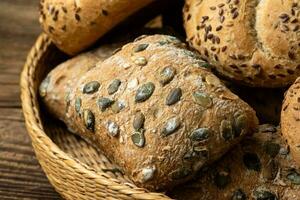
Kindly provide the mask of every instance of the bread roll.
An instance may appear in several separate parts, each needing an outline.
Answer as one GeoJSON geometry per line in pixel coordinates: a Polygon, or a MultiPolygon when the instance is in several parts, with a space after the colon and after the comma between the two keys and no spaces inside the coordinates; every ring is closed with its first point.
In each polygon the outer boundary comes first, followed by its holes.
{"type": "Polygon", "coordinates": [[[299,166],[300,166],[300,91],[300,78],[298,78],[295,82],[289,89],[286,93],[282,108],[281,117],[281,124],[283,137],[286,139],[289,145],[293,157],[299,166]]]}
{"type": "Polygon", "coordinates": [[[57,46],[63,51],[69,54],[73,55],[88,47],[119,23],[140,9],[150,4],[154,0],[133,0],[129,1],[111,0],[41,0],[40,19],[43,29],[52,39],[57,46]]]}
{"type": "MultiPolygon", "coordinates": [[[[80,74],[80,78],[74,87],[72,87],[69,95],[70,103],[64,121],[71,130],[85,138],[92,141],[130,177],[138,186],[153,190],[166,190],[189,179],[204,165],[217,159],[234,145],[238,143],[242,137],[254,131],[257,127],[257,119],[253,110],[245,103],[232,93],[206,68],[209,64],[199,59],[197,55],[186,49],[184,44],[172,36],[158,35],[140,37],[133,42],[123,46],[121,50],[86,73],[80,74]]],[[[44,101],[49,110],[55,109],[51,103],[44,101]]],[[[52,94],[46,87],[46,94],[52,94]]],[[[54,87],[53,91],[60,88],[54,87]]]]}
{"type": "Polygon", "coordinates": [[[201,171],[196,179],[174,189],[169,195],[178,200],[246,200],[250,199],[257,200],[296,200],[300,199],[300,170],[293,161],[289,152],[288,147],[280,135],[280,130],[270,125],[262,125],[259,132],[254,134],[253,137],[249,137],[244,140],[235,148],[214,164],[201,171]]]}
{"type": "Polygon", "coordinates": [[[216,70],[225,77],[250,86],[265,87],[277,87],[286,86],[294,81],[300,74],[300,2],[297,0],[266,0],[262,1],[250,0],[186,0],[184,11],[185,28],[190,45],[199,51],[203,57],[216,66],[216,70]]]}

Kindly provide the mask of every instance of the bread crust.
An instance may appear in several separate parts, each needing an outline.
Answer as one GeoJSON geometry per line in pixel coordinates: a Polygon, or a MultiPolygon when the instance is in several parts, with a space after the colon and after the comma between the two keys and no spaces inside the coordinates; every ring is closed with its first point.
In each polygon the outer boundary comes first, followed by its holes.
{"type": "Polygon", "coordinates": [[[140,9],[150,4],[154,0],[131,0],[130,2],[121,0],[46,0],[42,0],[40,8],[40,21],[44,30],[61,50],[71,55],[73,55],[85,49],[94,43],[98,39],[122,21],[140,9]]]}
{"type": "Polygon", "coordinates": [[[300,74],[300,50],[299,46],[300,34],[300,14],[299,16],[300,5],[299,1],[291,0],[267,0],[263,1],[251,0],[186,0],[184,11],[185,28],[190,45],[199,51],[203,57],[216,66],[216,70],[225,77],[250,86],[263,87],[280,87],[290,85],[300,74]]]}
{"type": "Polygon", "coordinates": [[[253,137],[247,137],[238,145],[233,150],[229,152],[221,159],[201,172],[196,179],[183,185],[176,188],[168,195],[179,200],[214,200],[218,199],[227,200],[242,200],[251,199],[260,200],[264,199],[293,200],[299,199],[300,189],[298,178],[300,177],[300,170],[289,153],[288,147],[281,135],[280,129],[270,125],[265,124],[260,126],[260,131],[254,134],[253,137]]]}
{"type": "Polygon", "coordinates": [[[300,85],[300,78],[298,78],[295,82],[288,90],[285,95],[285,99],[284,99],[282,108],[281,117],[281,124],[283,137],[286,139],[289,145],[292,154],[294,159],[300,167],[300,151],[299,147],[300,141],[300,95],[299,91],[300,85]]]}
{"type": "MultiPolygon", "coordinates": [[[[80,75],[80,79],[70,92],[70,103],[64,120],[69,128],[83,137],[95,142],[100,149],[112,160],[122,168],[125,172],[138,186],[153,190],[166,190],[189,179],[204,165],[216,160],[233,146],[239,142],[241,138],[250,133],[257,128],[257,120],[254,110],[227,89],[206,67],[208,63],[200,60],[196,54],[186,49],[185,45],[174,37],[162,35],[140,37],[132,43],[126,44],[121,50],[86,73],[80,75]]],[[[45,103],[50,110],[53,105],[45,103]]]]}

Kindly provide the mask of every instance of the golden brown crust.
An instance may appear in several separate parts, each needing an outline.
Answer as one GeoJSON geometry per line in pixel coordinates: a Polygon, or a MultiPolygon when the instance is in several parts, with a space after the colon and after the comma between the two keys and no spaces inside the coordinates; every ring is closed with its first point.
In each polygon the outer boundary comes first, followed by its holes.
{"type": "MultiPolygon", "coordinates": [[[[239,142],[242,137],[256,129],[257,121],[254,111],[245,103],[232,93],[208,70],[202,66],[208,66],[206,62],[199,60],[197,55],[187,50],[184,44],[172,36],[154,35],[149,37],[144,36],[124,46],[121,50],[86,73],[80,74],[81,78],[70,93],[70,104],[65,121],[68,127],[81,135],[95,142],[102,151],[125,171],[137,185],[152,190],[165,190],[192,177],[195,172],[204,165],[217,159],[233,145],[239,142]]],[[[47,105],[51,109],[51,105],[47,105]]]]}
{"type": "Polygon", "coordinates": [[[196,179],[179,187],[180,189],[175,188],[170,194],[171,197],[180,200],[214,200],[218,199],[227,200],[244,200],[248,199],[261,200],[292,200],[299,199],[300,191],[300,170],[292,160],[287,146],[280,134],[280,130],[273,126],[269,125],[261,125],[259,132],[250,137],[243,140],[240,144],[227,154],[220,160],[203,170],[196,179]]]}
{"type": "Polygon", "coordinates": [[[43,27],[43,29],[52,39],[57,46],[63,51],[69,54],[73,55],[81,51],[89,46],[119,23],[140,9],[151,3],[154,0],[131,0],[130,3],[128,1],[112,0],[57,0],[41,0],[40,17],[40,21],[43,27]]]}
{"type": "Polygon", "coordinates": [[[285,97],[282,108],[281,117],[281,124],[283,137],[286,139],[289,145],[292,154],[294,159],[298,164],[300,167],[300,95],[299,91],[300,87],[300,78],[298,78],[295,82],[289,89],[286,94],[285,97]]]}
{"type": "Polygon", "coordinates": [[[216,66],[217,71],[223,75],[231,79],[251,86],[268,87],[276,87],[285,86],[292,83],[300,74],[300,50],[299,46],[300,34],[300,14],[299,16],[300,3],[295,0],[267,0],[263,1],[251,0],[186,0],[184,11],[185,28],[190,45],[199,51],[203,57],[216,66]]]}

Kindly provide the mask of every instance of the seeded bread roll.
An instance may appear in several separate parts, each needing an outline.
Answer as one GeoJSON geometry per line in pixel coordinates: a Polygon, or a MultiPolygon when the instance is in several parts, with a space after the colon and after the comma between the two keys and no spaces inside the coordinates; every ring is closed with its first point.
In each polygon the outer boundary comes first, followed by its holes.
{"type": "MultiPolygon", "coordinates": [[[[83,137],[94,142],[104,153],[123,169],[126,174],[139,186],[152,190],[164,190],[172,187],[189,179],[204,165],[216,160],[232,146],[238,143],[242,137],[250,133],[257,128],[257,119],[253,110],[245,103],[232,93],[205,67],[209,66],[206,62],[202,61],[192,52],[187,50],[184,44],[172,36],[154,35],[140,37],[134,42],[123,46],[121,50],[86,73],[82,75],[76,86],[71,89],[69,97],[70,101],[65,122],[69,128],[83,137]]],[[[53,104],[47,104],[48,108],[52,109],[53,104]]]]}
{"type": "Polygon", "coordinates": [[[244,140],[236,147],[221,159],[212,165],[201,171],[196,179],[177,188],[170,192],[170,196],[179,200],[244,200],[248,199],[259,200],[295,200],[300,199],[300,178],[299,169],[293,161],[289,152],[288,147],[281,136],[280,130],[273,126],[269,125],[261,125],[259,132],[254,134],[253,137],[248,137],[244,140]]]}
{"type": "Polygon", "coordinates": [[[98,39],[119,23],[140,9],[150,4],[154,0],[133,0],[129,1],[111,0],[41,0],[40,17],[40,21],[44,30],[52,39],[57,46],[63,51],[69,54],[73,55],[81,51],[92,44],[98,39]]]}
{"type": "Polygon", "coordinates": [[[261,87],[278,87],[285,86],[292,83],[300,74],[300,49],[299,45],[300,37],[300,4],[298,0],[266,0],[262,1],[252,0],[186,0],[184,11],[185,28],[190,45],[199,51],[201,55],[214,65],[219,73],[228,78],[247,85],[261,87]]]}
{"type": "Polygon", "coordinates": [[[299,93],[300,85],[300,78],[298,78],[295,82],[289,89],[286,93],[282,108],[281,117],[281,124],[283,137],[286,139],[289,145],[292,154],[294,159],[300,167],[300,91],[299,93]]]}

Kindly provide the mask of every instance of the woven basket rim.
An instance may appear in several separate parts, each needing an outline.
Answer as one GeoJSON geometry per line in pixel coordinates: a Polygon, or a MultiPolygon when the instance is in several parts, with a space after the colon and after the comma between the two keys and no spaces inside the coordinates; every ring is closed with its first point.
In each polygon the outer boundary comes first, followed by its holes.
{"type": "MultiPolygon", "coordinates": [[[[32,141],[32,144],[35,152],[37,155],[38,147],[42,146],[50,151],[45,152],[50,155],[48,156],[56,155],[59,159],[63,159],[66,164],[75,168],[83,174],[87,174],[98,181],[103,181],[100,183],[112,188],[116,188],[116,192],[117,191],[134,199],[162,199],[166,200],[170,198],[161,193],[153,193],[141,188],[134,187],[128,184],[123,184],[119,181],[110,177],[103,172],[96,171],[86,165],[78,160],[74,159],[68,155],[55,144],[48,136],[45,132],[42,125],[38,105],[38,101],[36,92],[33,87],[34,75],[35,70],[38,66],[38,61],[46,51],[49,46],[53,45],[50,39],[46,34],[42,33],[37,39],[35,43],[31,49],[28,55],[20,77],[21,96],[21,100],[24,118],[27,131],[32,141]]],[[[51,180],[44,168],[42,167],[51,183],[51,180]]],[[[60,194],[64,196],[61,190],[55,188],[60,194]]],[[[37,158],[40,162],[39,158],[37,158]]]]}

